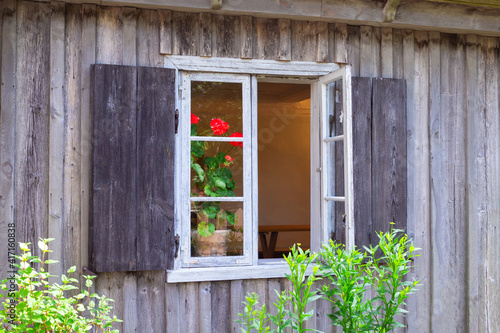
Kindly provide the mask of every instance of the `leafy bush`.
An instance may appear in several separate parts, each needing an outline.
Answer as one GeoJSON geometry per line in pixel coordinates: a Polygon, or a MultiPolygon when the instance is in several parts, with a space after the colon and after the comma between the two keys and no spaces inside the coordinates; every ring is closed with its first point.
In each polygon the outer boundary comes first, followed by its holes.
{"type": "Polygon", "coordinates": [[[121,322],[115,315],[112,319],[108,314],[112,308],[110,304],[113,300],[90,292],[93,276],[85,276],[87,289],[74,296],[66,297],[64,293],[78,288],[72,285],[79,282],[70,275],[76,271],[75,265],[67,271],[68,275],[61,275],[61,284],[55,283],[49,285],[48,278],[52,276],[45,269],[46,265],[53,264],[58,261],[45,259],[46,255],[49,251],[47,243],[53,239],[40,239],[38,246],[42,252],[42,257],[33,256],[29,247],[30,243],[20,243],[20,247],[23,252],[22,256],[15,256],[21,263],[14,265],[20,269],[16,275],[1,282],[5,294],[0,293],[0,297],[6,298],[3,302],[3,308],[0,312],[0,332],[86,332],[94,328],[96,332],[119,332],[110,328],[113,322],[121,322]],[[18,288],[14,291],[7,287],[6,283],[12,284],[13,280],[18,288]],[[35,263],[39,263],[39,272],[31,266],[35,263]],[[86,306],[80,302],[84,300],[88,302],[86,306]]]}
{"type": "Polygon", "coordinates": [[[390,232],[378,234],[379,244],[375,247],[365,248],[365,253],[356,249],[346,250],[343,245],[332,241],[324,246],[319,254],[304,251],[294,245],[290,254],[285,258],[292,273],[285,276],[294,283],[292,291],[285,291],[278,293],[278,300],[274,305],[277,309],[277,316],[267,314],[265,305],[257,309],[258,295],[253,293],[246,296],[244,313],[239,315],[244,319],[238,322],[243,324],[242,332],[272,332],[281,333],[287,326],[298,332],[306,332],[303,322],[313,316],[314,310],[305,313],[306,305],[320,297],[332,302],[332,313],[328,315],[333,325],[342,327],[344,333],[363,332],[385,333],[404,325],[396,321],[395,317],[406,313],[403,307],[408,296],[416,290],[419,281],[405,281],[405,276],[410,272],[412,260],[417,256],[412,241],[400,230],[392,230],[390,232]],[[318,263],[313,268],[313,273],[306,278],[306,269],[316,261],[321,264],[320,272],[323,277],[332,283],[323,286],[321,290],[311,290],[313,284],[318,278],[318,263]],[[276,325],[277,330],[270,330],[269,321],[276,325]],[[294,310],[284,309],[290,301],[294,310]],[[373,286],[375,292],[374,297],[368,297],[373,286]]]}

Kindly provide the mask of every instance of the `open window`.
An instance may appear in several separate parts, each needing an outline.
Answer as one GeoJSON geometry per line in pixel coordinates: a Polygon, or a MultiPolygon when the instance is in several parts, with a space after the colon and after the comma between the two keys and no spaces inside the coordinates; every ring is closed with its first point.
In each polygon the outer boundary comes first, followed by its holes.
{"type": "Polygon", "coordinates": [[[404,80],[350,77],[349,66],[308,63],[293,64],[269,61],[246,61],[177,57],[174,69],[102,65],[93,66],[94,149],[93,174],[93,217],[91,223],[91,258],[93,271],[136,271],[166,269],[168,282],[280,277],[287,270],[279,258],[290,244],[299,242],[317,252],[323,242],[334,239],[352,248],[377,243],[375,232],[389,230],[393,221],[400,230],[406,228],[406,85],[404,80]],[[212,235],[218,235],[212,243],[206,241],[212,235]],[[175,118],[177,108],[181,119],[175,118]]]}

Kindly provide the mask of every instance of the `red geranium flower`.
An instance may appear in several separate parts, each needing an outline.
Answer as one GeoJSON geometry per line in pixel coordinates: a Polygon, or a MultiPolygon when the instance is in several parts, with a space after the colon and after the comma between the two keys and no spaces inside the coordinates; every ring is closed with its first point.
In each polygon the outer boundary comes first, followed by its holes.
{"type": "Polygon", "coordinates": [[[228,123],[224,121],[219,118],[214,118],[210,123],[211,128],[213,131],[215,135],[221,135],[227,132],[227,131],[229,127],[228,123]]]}
{"type": "MultiPolygon", "coordinates": [[[[230,144],[236,147],[243,147],[243,142],[230,142],[230,144]]],[[[230,137],[241,137],[243,136],[242,133],[238,132],[236,132],[232,134],[231,133],[230,137]]]]}
{"type": "Polygon", "coordinates": [[[191,114],[191,124],[197,124],[199,121],[199,117],[193,114],[191,114]]]}
{"type": "Polygon", "coordinates": [[[231,156],[227,155],[226,154],[225,159],[229,162],[233,161],[233,158],[231,156]]]}

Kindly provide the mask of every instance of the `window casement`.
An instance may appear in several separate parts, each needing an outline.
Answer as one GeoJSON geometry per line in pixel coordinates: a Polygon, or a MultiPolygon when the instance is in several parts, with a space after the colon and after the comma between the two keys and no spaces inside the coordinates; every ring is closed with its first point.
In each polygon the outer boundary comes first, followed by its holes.
{"type": "MultiPolygon", "coordinates": [[[[293,215],[295,208],[306,202],[310,207],[304,219],[310,232],[308,247],[317,252],[323,243],[333,239],[351,248],[377,243],[375,232],[389,230],[393,221],[399,229],[406,229],[406,135],[406,82],[400,79],[365,78],[351,77],[349,66],[330,64],[167,56],[164,69],[100,64],[92,66],[93,146],[93,169],[92,218],[90,228],[91,269],[96,272],[167,270],[167,282],[179,282],[282,277],[288,268],[275,252],[275,259],[259,259],[259,254],[271,256],[273,251],[264,251],[259,236],[270,230],[262,217],[263,212],[274,208],[258,201],[263,198],[282,197],[295,199],[287,202],[270,217],[272,224],[293,215]],[[264,155],[259,148],[262,124],[258,122],[276,107],[264,101],[270,97],[288,96],[307,106],[306,120],[308,137],[298,136],[302,130],[290,125],[291,133],[283,132],[268,144],[264,155]],[[288,149],[285,155],[308,166],[306,175],[309,198],[298,198],[299,189],[277,185],[282,193],[264,196],[265,184],[272,183],[284,174],[281,166],[270,178],[260,163],[269,155],[278,154],[274,149],[279,142],[288,149]],[[226,231],[223,240],[231,239],[231,248],[220,251],[217,245],[208,245],[208,253],[201,249],[199,235],[209,235],[219,228],[226,231]],[[299,152],[298,146],[307,143],[305,150],[299,152]],[[220,102],[210,104],[216,96],[220,102]]],[[[271,118],[267,129],[281,130],[275,119],[271,118]]],[[[292,173],[283,179],[292,184],[297,178],[292,173]]],[[[296,226],[295,230],[303,230],[303,226],[296,226]]],[[[303,238],[292,242],[305,242],[303,238]]]]}

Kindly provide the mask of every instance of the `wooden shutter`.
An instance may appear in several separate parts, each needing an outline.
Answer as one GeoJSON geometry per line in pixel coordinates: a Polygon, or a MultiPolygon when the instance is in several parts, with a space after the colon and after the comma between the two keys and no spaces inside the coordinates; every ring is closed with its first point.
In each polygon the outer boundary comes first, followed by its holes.
{"type": "Polygon", "coordinates": [[[354,190],[355,224],[355,242],[358,249],[369,244],[374,245],[378,243],[378,238],[374,232],[389,231],[391,227],[390,222],[395,222],[395,228],[406,230],[407,216],[407,161],[406,138],[407,133],[406,116],[406,84],[405,79],[371,78],[352,77],[353,124],[354,190]]]}
{"type": "Polygon", "coordinates": [[[93,65],[94,144],[93,219],[91,223],[91,253],[92,267],[96,272],[121,271],[158,270],[172,268],[175,247],[174,236],[174,168],[175,96],[174,91],[175,71],[170,69],[137,67],[111,65],[93,65]]]}

